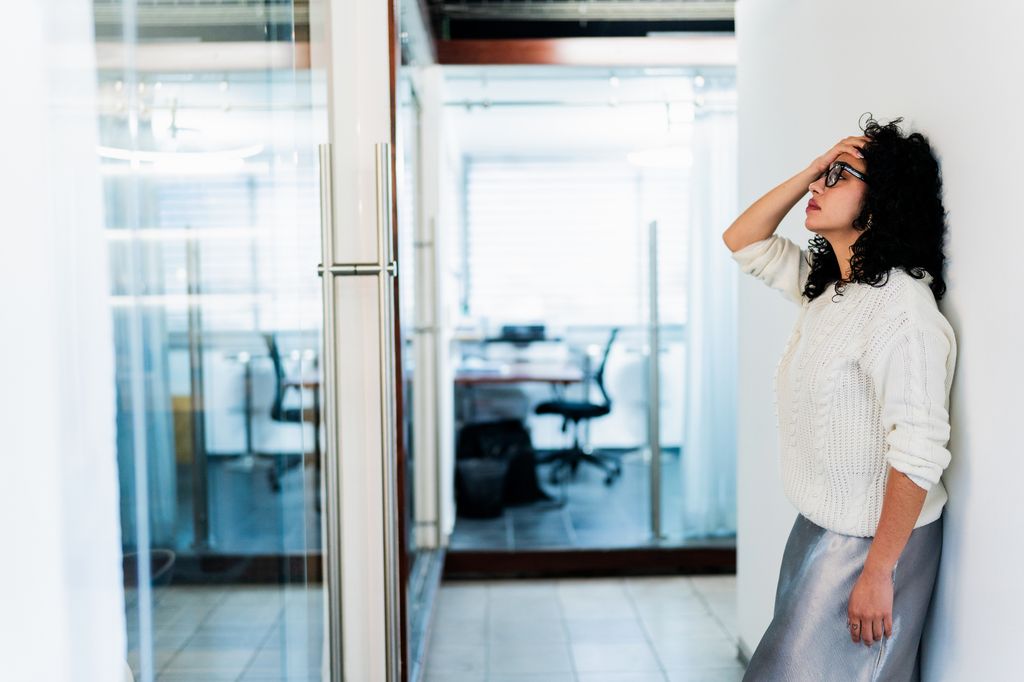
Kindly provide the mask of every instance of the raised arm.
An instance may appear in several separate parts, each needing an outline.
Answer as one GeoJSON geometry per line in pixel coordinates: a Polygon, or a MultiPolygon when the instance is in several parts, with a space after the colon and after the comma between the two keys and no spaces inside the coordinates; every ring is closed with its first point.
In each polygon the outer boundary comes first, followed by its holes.
{"type": "Polygon", "coordinates": [[[722,236],[727,247],[734,253],[755,242],[762,241],[773,235],[784,217],[808,190],[810,184],[820,176],[821,172],[812,164],[760,197],[735,219],[722,236]]]}
{"type": "Polygon", "coordinates": [[[737,217],[722,235],[723,240],[728,248],[734,252],[754,242],[763,240],[773,234],[785,216],[802,196],[809,191],[810,184],[820,177],[837,157],[844,153],[862,156],[860,149],[868,140],[866,136],[850,136],[843,139],[823,154],[812,161],[807,167],[774,188],[758,199],[737,217]]]}
{"type": "Polygon", "coordinates": [[[723,233],[722,238],[743,272],[754,275],[772,287],[780,291],[790,300],[801,305],[806,302],[802,294],[810,269],[809,253],[790,240],[774,233],[784,217],[840,154],[847,153],[862,157],[860,149],[867,141],[865,136],[845,137],[825,153],[815,159],[804,169],[772,189],[749,206],[723,233]]]}

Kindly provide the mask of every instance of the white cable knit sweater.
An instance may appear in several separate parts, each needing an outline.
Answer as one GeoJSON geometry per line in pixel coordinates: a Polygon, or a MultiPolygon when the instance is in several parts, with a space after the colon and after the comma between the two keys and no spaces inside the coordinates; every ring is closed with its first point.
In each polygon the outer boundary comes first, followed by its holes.
{"type": "Polygon", "coordinates": [[[889,466],[905,474],[928,492],[914,528],[938,519],[948,497],[940,477],[950,461],[948,404],[956,357],[954,330],[938,308],[930,287],[931,274],[917,280],[897,266],[877,286],[850,282],[838,296],[833,285],[812,301],[801,295],[810,269],[808,251],[781,235],[775,234],[732,253],[742,272],[753,275],[801,307],[798,319],[774,372],[775,410],[779,431],[782,479],[786,496],[803,515],[820,526],[847,535],[873,538],[880,518],[889,466]]]}

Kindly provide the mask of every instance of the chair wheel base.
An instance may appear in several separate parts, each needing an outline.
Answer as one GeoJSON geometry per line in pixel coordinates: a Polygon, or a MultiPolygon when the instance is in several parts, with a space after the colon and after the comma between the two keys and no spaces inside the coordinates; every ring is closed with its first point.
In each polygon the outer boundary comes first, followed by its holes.
{"type": "Polygon", "coordinates": [[[581,461],[595,466],[605,473],[604,485],[611,485],[622,473],[621,464],[614,457],[604,454],[585,452],[579,449],[571,448],[552,453],[539,460],[539,463],[552,463],[552,467],[547,476],[550,485],[558,485],[565,480],[574,478],[581,461]]]}

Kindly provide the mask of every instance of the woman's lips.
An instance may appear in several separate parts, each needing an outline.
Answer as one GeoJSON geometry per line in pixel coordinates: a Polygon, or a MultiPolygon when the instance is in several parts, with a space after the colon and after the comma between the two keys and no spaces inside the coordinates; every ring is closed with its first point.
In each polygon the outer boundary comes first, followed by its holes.
{"type": "Polygon", "coordinates": [[[806,207],[805,212],[808,212],[814,210],[820,210],[820,207],[817,206],[811,203],[807,203],[809,204],[806,207]]]}

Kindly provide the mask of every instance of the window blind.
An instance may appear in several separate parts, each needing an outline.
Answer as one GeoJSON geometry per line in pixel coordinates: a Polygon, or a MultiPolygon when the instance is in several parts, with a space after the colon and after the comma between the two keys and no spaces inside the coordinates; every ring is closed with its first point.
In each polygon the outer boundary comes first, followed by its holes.
{"type": "Polygon", "coordinates": [[[685,298],[687,205],[685,169],[673,168],[642,168],[618,159],[468,159],[466,175],[466,237],[469,314],[500,321],[540,320],[550,324],[569,325],[637,324],[646,319],[648,280],[648,223],[658,220],[660,317],[663,324],[685,321],[685,298]]]}

